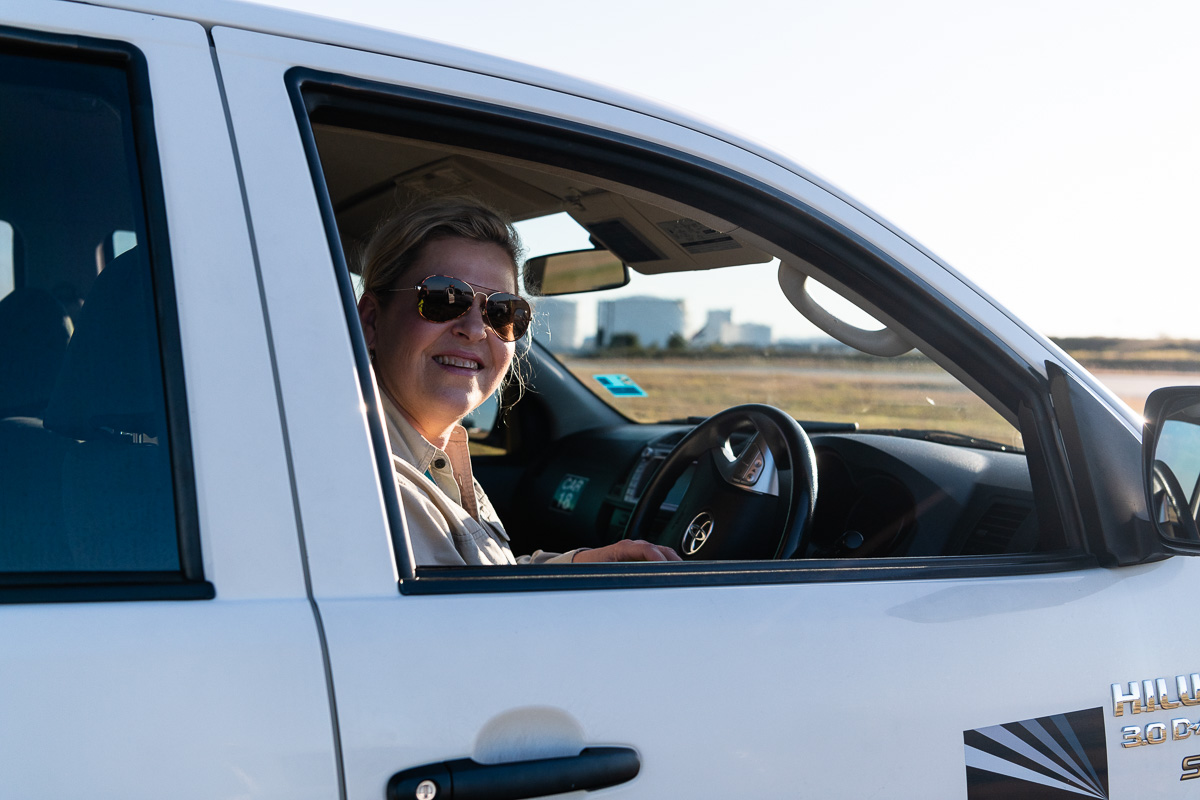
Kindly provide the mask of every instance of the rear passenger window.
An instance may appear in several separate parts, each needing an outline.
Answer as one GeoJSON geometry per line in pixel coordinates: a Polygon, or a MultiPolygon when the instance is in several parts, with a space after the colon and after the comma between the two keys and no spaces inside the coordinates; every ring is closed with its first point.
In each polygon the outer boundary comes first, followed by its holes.
{"type": "MultiPolygon", "coordinates": [[[[144,91],[144,64],[134,49],[105,43],[68,49],[0,38],[0,220],[0,385],[0,585],[179,583],[198,576],[185,574],[176,522],[178,500],[172,477],[186,448],[173,461],[167,400],[155,294],[167,268],[152,269],[146,210],[160,190],[144,195],[143,177],[154,151],[134,112],[149,114],[146,97],[132,103],[131,94],[144,91]]],[[[161,297],[159,308],[174,308],[169,297],[161,297]]]]}

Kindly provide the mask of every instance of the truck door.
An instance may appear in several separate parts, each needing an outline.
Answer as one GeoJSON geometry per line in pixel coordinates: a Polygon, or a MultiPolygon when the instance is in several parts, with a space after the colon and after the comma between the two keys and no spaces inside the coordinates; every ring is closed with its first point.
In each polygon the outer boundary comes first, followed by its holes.
{"type": "MultiPolygon", "coordinates": [[[[1143,622],[1163,597],[1185,594],[1194,582],[1195,562],[1179,558],[1123,569],[1103,569],[1084,549],[1002,556],[815,562],[760,562],[705,570],[519,567],[449,572],[413,568],[388,464],[328,185],[334,170],[388,164],[397,176],[412,168],[383,146],[398,139],[486,159],[583,172],[603,161],[589,179],[634,195],[699,206],[721,199],[702,179],[718,175],[732,197],[753,199],[774,192],[802,226],[802,208],[844,225],[831,249],[869,240],[905,271],[952,284],[950,273],[862,213],[805,178],[715,137],[622,107],[623,99],[588,100],[594,88],[376,31],[337,30],[347,44],[339,47],[218,27],[213,32],[242,168],[272,331],[312,586],[327,635],[347,798],[379,800],[394,777],[395,796],[448,797],[450,771],[559,758],[527,769],[473,773],[504,797],[543,795],[549,786],[529,776],[595,770],[618,782],[610,794],[623,797],[780,796],[847,797],[1139,796],[1152,781],[1157,797],[1186,795],[1165,754],[1155,762],[1122,747],[1112,684],[1194,670],[1194,648],[1164,641],[1143,622]],[[362,155],[332,165],[313,139],[366,125],[362,155]],[[569,164],[554,144],[559,136],[574,143],[569,164]],[[636,778],[602,760],[637,762],[636,778]],[[616,179],[631,163],[648,178],[616,179]]],[[[1036,493],[1066,490],[1064,474],[1036,493]]],[[[929,319],[952,313],[930,301],[929,319]]],[[[1071,507],[1041,493],[1051,510],[1071,507]]],[[[1028,430],[1052,438],[1046,421],[1028,430]]]]}

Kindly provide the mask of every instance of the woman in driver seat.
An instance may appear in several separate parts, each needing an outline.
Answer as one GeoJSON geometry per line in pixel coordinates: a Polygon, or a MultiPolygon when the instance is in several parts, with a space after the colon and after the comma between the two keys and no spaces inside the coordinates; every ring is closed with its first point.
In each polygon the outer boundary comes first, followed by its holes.
{"type": "Polygon", "coordinates": [[[424,202],[387,219],[373,234],[362,255],[363,290],[358,311],[384,409],[395,480],[404,507],[414,553],[418,565],[476,565],[602,561],[651,561],[680,560],[673,549],[638,540],[556,554],[541,551],[515,559],[503,527],[480,484],[472,476],[466,431],[460,421],[500,388],[512,369],[516,343],[527,331],[533,315],[529,303],[518,295],[519,241],[513,228],[494,211],[470,198],[443,198],[424,202]]]}

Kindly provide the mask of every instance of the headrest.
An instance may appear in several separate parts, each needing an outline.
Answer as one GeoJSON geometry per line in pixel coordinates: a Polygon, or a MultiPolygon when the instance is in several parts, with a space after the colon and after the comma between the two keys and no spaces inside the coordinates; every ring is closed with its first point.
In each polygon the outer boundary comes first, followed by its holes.
{"type": "Polygon", "coordinates": [[[28,416],[40,417],[49,400],[55,379],[59,372],[72,330],[70,319],[60,304],[45,290],[34,288],[18,288],[0,300],[0,417],[28,416]]]}
{"type": "Polygon", "coordinates": [[[97,276],[77,318],[76,330],[65,353],[64,363],[44,415],[44,424],[47,429],[81,440],[110,438],[115,434],[144,434],[157,437],[165,433],[165,413],[157,330],[145,248],[136,246],[108,264],[97,276]]]}

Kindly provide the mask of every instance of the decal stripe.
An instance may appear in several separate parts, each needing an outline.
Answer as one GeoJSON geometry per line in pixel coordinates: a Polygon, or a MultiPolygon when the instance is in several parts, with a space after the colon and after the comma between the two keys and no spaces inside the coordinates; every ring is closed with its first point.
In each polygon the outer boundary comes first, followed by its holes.
{"type": "Polygon", "coordinates": [[[1018,765],[1001,758],[969,746],[965,746],[966,766],[1049,787],[1072,793],[1103,800],[1104,796],[1092,790],[1080,788],[1057,781],[1050,777],[1018,765]]]}
{"type": "Polygon", "coordinates": [[[1100,780],[1090,760],[1085,754],[1085,750],[1079,740],[1075,731],[1062,713],[1050,718],[1071,746],[1077,755],[1079,760],[1085,765],[1092,776],[1100,784],[1100,780]]]}
{"type": "MultiPolygon", "coordinates": [[[[1085,758],[1081,758],[1086,771],[1092,775],[1090,780],[1079,767],[1079,762],[1071,758],[1063,749],[1061,745],[1042,725],[1037,719],[1019,723],[1048,748],[1091,789],[1102,794],[1098,779],[1091,767],[1090,762],[1085,758]]],[[[1066,719],[1059,714],[1054,720],[1060,731],[1066,719]]]]}
{"type": "Polygon", "coordinates": [[[1080,779],[1007,729],[1002,726],[992,726],[987,728],[977,729],[977,732],[1008,749],[1051,772],[1077,787],[1098,796],[1094,787],[1088,786],[1086,782],[1080,779]]]}
{"type": "Polygon", "coordinates": [[[1108,765],[1103,707],[1098,707],[963,731],[967,792],[967,800],[1005,800],[1018,797],[1024,800],[1068,800],[1072,797],[1108,798],[1108,765]]]}

